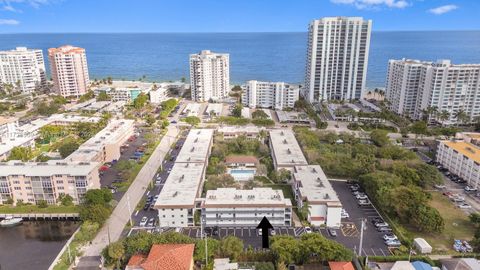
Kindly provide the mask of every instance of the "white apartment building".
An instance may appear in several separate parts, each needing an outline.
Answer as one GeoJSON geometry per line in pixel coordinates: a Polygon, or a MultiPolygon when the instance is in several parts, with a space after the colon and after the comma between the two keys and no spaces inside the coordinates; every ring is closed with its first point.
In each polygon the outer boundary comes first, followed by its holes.
{"type": "Polygon", "coordinates": [[[190,54],[190,72],[191,94],[191,100],[203,102],[211,100],[221,100],[227,97],[230,90],[229,79],[229,54],[224,54],[214,53],[208,50],[204,50],[197,54],[190,54]]]}
{"type": "Polygon", "coordinates": [[[16,128],[18,127],[18,119],[14,117],[10,118],[0,117],[0,138],[9,138],[14,137],[14,136],[16,132],[16,128]]]}
{"type": "Polygon", "coordinates": [[[309,209],[308,221],[315,226],[325,225],[328,227],[332,227],[339,228],[341,224],[341,213],[342,205],[335,191],[334,191],[325,174],[319,165],[311,165],[307,166],[295,166],[293,174],[293,182],[292,187],[299,208],[306,202],[308,203],[309,209]]]}
{"type": "Polygon", "coordinates": [[[223,135],[223,139],[225,140],[229,140],[234,139],[240,136],[244,136],[248,139],[257,139],[261,130],[264,130],[264,128],[260,128],[256,126],[252,126],[248,125],[250,126],[222,126],[218,127],[217,132],[223,135]]]}
{"type": "Polygon", "coordinates": [[[398,114],[404,115],[416,119],[421,119],[423,116],[423,111],[429,107],[435,107],[439,113],[432,116],[430,120],[436,120],[445,124],[457,124],[456,113],[462,110],[472,122],[475,117],[480,116],[480,64],[453,64],[448,60],[440,60],[435,63],[431,62],[424,62],[417,60],[402,59],[400,60],[390,60],[388,69],[386,87],[386,98],[391,102],[390,109],[398,114]],[[442,119],[439,116],[442,111],[448,112],[448,119],[442,119]]]}
{"type": "Polygon", "coordinates": [[[277,170],[284,169],[291,170],[292,172],[295,166],[309,165],[298,143],[292,130],[288,129],[280,129],[278,130],[269,130],[270,137],[269,141],[274,168],[277,170]]]}
{"type": "Polygon", "coordinates": [[[309,26],[305,83],[303,94],[306,99],[312,103],[330,99],[345,100],[360,99],[365,86],[367,72],[371,30],[372,24],[372,20],[365,20],[360,17],[326,17],[321,19],[312,21],[309,26]]]}
{"type": "Polygon", "coordinates": [[[206,227],[221,226],[227,226],[231,227],[242,226],[256,227],[259,224],[263,217],[267,217],[273,227],[284,226],[291,226],[292,210],[292,205],[290,199],[285,199],[281,190],[274,190],[270,188],[254,188],[250,190],[241,190],[233,188],[219,188],[219,189],[207,191],[206,196],[202,204],[202,219],[206,227]]]}
{"type": "Polygon", "coordinates": [[[64,97],[68,97],[72,96],[79,97],[87,92],[89,84],[89,76],[85,49],[68,45],[57,48],[49,48],[48,53],[52,78],[54,82],[54,89],[56,93],[64,97]]]}
{"type": "Polygon", "coordinates": [[[253,80],[246,83],[243,87],[242,100],[242,104],[247,107],[254,108],[269,108],[277,110],[282,110],[285,108],[293,108],[295,103],[299,97],[299,87],[281,82],[264,82],[253,80]]]}
{"type": "Polygon", "coordinates": [[[87,190],[100,188],[100,181],[98,171],[100,163],[76,162],[57,161],[51,160],[51,161],[35,163],[31,162],[12,161],[0,163],[0,204],[4,204],[9,198],[13,199],[14,203],[21,201],[25,203],[37,203],[41,200],[45,200],[48,204],[54,204],[58,203],[58,199],[61,194],[69,194],[77,205],[87,190]]]}
{"type": "Polygon", "coordinates": [[[469,186],[480,189],[480,133],[462,133],[461,136],[464,140],[440,141],[439,142],[437,149],[436,159],[443,167],[447,169],[453,174],[457,175],[467,181],[469,186]]]}
{"type": "Polygon", "coordinates": [[[38,49],[28,49],[25,47],[18,47],[14,50],[0,51],[0,82],[10,84],[23,93],[33,93],[37,88],[46,84],[46,74],[44,60],[42,50],[38,49]]]}

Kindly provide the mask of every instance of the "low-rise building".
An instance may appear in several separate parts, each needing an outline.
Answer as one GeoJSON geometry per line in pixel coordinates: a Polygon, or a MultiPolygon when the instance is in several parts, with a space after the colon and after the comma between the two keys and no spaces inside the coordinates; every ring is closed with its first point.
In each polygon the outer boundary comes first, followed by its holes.
{"type": "Polygon", "coordinates": [[[221,103],[209,103],[205,112],[203,113],[210,116],[220,116],[223,110],[223,104],[221,103]]]}
{"type": "Polygon", "coordinates": [[[98,169],[100,164],[95,162],[77,162],[55,161],[50,161],[37,163],[33,162],[12,161],[0,163],[0,204],[6,203],[8,199],[13,199],[14,203],[21,201],[25,203],[37,203],[43,200],[50,204],[57,204],[60,194],[69,195],[74,199],[74,203],[79,203],[87,190],[100,188],[100,183],[98,169]]]}
{"type": "Polygon", "coordinates": [[[241,116],[244,118],[250,119],[251,117],[251,110],[249,108],[245,107],[243,107],[241,111],[241,116]]]}
{"type": "Polygon", "coordinates": [[[318,165],[310,165],[308,166],[295,166],[293,174],[293,179],[292,188],[299,208],[303,206],[305,202],[308,203],[309,210],[308,221],[315,226],[325,225],[328,227],[332,227],[339,228],[341,223],[341,213],[342,205],[336,193],[332,187],[321,167],[318,165]]]}
{"type": "Polygon", "coordinates": [[[237,181],[247,181],[253,179],[256,173],[258,163],[258,159],[254,156],[236,155],[230,155],[225,158],[225,165],[228,167],[227,172],[237,181]]]}
{"type": "Polygon", "coordinates": [[[149,92],[150,102],[154,104],[159,104],[168,99],[168,85],[162,83],[154,89],[149,92]]]}
{"type": "Polygon", "coordinates": [[[441,270],[475,270],[480,269],[480,261],[474,258],[452,258],[450,259],[441,259],[439,260],[442,266],[441,270]]]}
{"type": "Polygon", "coordinates": [[[196,204],[196,199],[201,196],[205,172],[205,163],[175,163],[170,172],[166,180],[161,193],[154,205],[154,209],[158,209],[159,227],[185,227],[194,225],[194,213],[196,209],[199,209],[199,205],[196,204]]]}
{"type": "Polygon", "coordinates": [[[285,199],[281,190],[274,190],[270,188],[254,188],[251,190],[240,190],[232,188],[218,188],[220,189],[207,191],[206,196],[202,204],[202,217],[207,227],[218,226],[249,226],[254,227],[258,225],[263,217],[267,217],[273,227],[282,226],[291,226],[292,206],[289,199],[285,199]]]}
{"type": "Polygon", "coordinates": [[[292,111],[283,111],[277,110],[276,112],[275,110],[278,119],[280,123],[285,123],[304,124],[310,124],[310,120],[308,116],[304,113],[300,113],[292,111]]]}
{"type": "Polygon", "coordinates": [[[295,166],[308,165],[308,163],[298,143],[292,130],[288,129],[281,129],[277,130],[269,130],[270,138],[269,142],[274,166],[276,170],[285,169],[292,171],[295,166]]]}
{"type": "Polygon", "coordinates": [[[468,185],[475,188],[480,188],[480,142],[471,135],[469,136],[465,134],[461,135],[468,138],[465,140],[449,140],[439,141],[436,157],[437,162],[450,171],[450,173],[457,175],[467,181],[468,185]]]}
{"type": "Polygon", "coordinates": [[[184,109],[182,113],[183,114],[188,117],[189,116],[194,116],[199,117],[201,112],[200,111],[201,107],[202,107],[200,103],[188,103],[184,109]]]}
{"type": "Polygon", "coordinates": [[[108,162],[119,159],[121,155],[120,148],[134,133],[134,120],[124,119],[113,119],[107,126],[84,143],[74,152],[65,159],[70,161],[99,162],[101,163],[108,162]]]}
{"type": "Polygon", "coordinates": [[[10,118],[0,117],[0,138],[11,138],[15,137],[16,128],[18,127],[18,119],[16,118],[10,118]]]}
{"type": "Polygon", "coordinates": [[[33,148],[35,145],[35,137],[23,137],[7,138],[3,137],[1,138],[0,139],[0,161],[6,160],[10,154],[11,150],[15,147],[26,147],[33,148]]]}
{"type": "Polygon", "coordinates": [[[240,136],[244,136],[248,139],[257,139],[259,135],[259,134],[262,129],[257,127],[258,126],[222,126],[217,129],[217,132],[223,134],[223,139],[226,140],[234,139],[240,136]]]}
{"type": "Polygon", "coordinates": [[[213,141],[213,129],[192,129],[189,133],[183,145],[181,150],[179,152],[175,162],[178,163],[201,163],[207,165],[213,141]]]}
{"type": "Polygon", "coordinates": [[[158,270],[162,269],[169,270],[194,270],[194,263],[193,256],[195,245],[193,244],[154,244],[151,248],[148,256],[141,254],[136,254],[131,257],[125,269],[128,270],[158,270]]]}
{"type": "Polygon", "coordinates": [[[242,105],[252,108],[271,108],[277,110],[282,110],[286,108],[293,108],[295,103],[299,98],[299,87],[281,82],[263,82],[252,80],[246,83],[243,87],[242,100],[242,105]]]}

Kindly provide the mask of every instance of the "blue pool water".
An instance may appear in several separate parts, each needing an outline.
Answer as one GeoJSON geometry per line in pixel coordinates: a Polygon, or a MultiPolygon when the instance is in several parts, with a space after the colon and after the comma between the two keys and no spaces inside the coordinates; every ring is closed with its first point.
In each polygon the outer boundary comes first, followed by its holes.
{"type": "Polygon", "coordinates": [[[231,169],[230,171],[229,169],[229,174],[237,181],[247,181],[253,178],[255,174],[255,170],[247,169],[231,169]]]}

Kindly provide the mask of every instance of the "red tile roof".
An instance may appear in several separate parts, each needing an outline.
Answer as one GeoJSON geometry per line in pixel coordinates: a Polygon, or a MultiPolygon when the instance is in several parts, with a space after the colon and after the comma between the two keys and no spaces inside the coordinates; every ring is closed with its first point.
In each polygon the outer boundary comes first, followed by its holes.
{"type": "Polygon", "coordinates": [[[355,270],[352,263],[350,262],[328,262],[331,270],[355,270]]]}
{"type": "Polygon", "coordinates": [[[252,156],[234,155],[230,156],[227,156],[225,159],[225,163],[229,164],[230,163],[252,163],[256,164],[258,163],[258,159],[256,157],[252,156]]]}
{"type": "Polygon", "coordinates": [[[191,267],[193,255],[194,248],[194,244],[161,244],[157,245],[153,245],[147,257],[140,255],[133,255],[129,261],[128,266],[135,266],[141,268],[145,270],[189,270],[191,267]]]}
{"type": "Polygon", "coordinates": [[[323,221],[326,219],[323,217],[319,217],[314,216],[310,217],[311,220],[316,221],[323,221]]]}

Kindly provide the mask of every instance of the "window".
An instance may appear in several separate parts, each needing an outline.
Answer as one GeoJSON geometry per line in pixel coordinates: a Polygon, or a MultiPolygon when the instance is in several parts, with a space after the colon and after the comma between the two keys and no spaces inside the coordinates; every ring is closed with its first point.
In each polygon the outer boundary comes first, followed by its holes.
{"type": "Polygon", "coordinates": [[[167,216],[164,215],[161,217],[165,218],[167,216]]]}
{"type": "Polygon", "coordinates": [[[14,187],[15,190],[21,190],[21,187],[14,187]]]}

